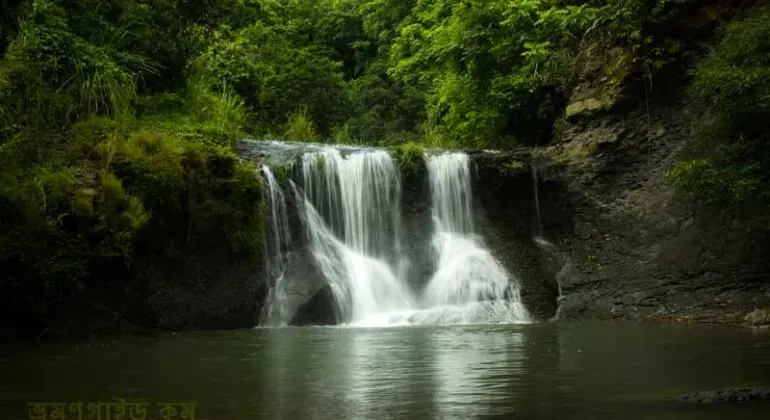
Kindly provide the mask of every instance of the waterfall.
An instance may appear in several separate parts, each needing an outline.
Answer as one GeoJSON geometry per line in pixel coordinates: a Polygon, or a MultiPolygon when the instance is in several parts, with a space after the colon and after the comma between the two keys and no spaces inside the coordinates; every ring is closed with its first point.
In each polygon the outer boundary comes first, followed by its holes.
{"type": "Polygon", "coordinates": [[[266,182],[267,196],[269,204],[268,221],[268,230],[266,252],[267,272],[272,283],[269,290],[265,312],[262,317],[265,323],[272,325],[284,325],[288,322],[291,315],[287,306],[287,293],[284,281],[284,276],[288,263],[289,249],[291,242],[286,201],[282,189],[270,168],[262,164],[260,168],[266,182]]]}
{"type": "Polygon", "coordinates": [[[473,233],[473,217],[471,205],[471,186],[470,163],[468,155],[464,153],[447,153],[436,156],[428,156],[427,163],[431,190],[432,212],[436,232],[443,232],[468,235],[473,233]]]}
{"type": "Polygon", "coordinates": [[[444,153],[427,157],[427,162],[433,210],[434,236],[432,241],[435,272],[425,289],[424,300],[429,307],[440,307],[450,305],[472,305],[478,302],[486,302],[495,318],[483,321],[525,321],[530,319],[520,299],[520,286],[518,280],[510,276],[474,232],[471,199],[470,161],[466,153],[444,153]]]}
{"type": "Polygon", "coordinates": [[[323,151],[305,154],[302,159],[303,186],[308,198],[316,209],[320,209],[328,225],[355,251],[385,260],[391,260],[397,256],[401,248],[399,231],[400,227],[400,185],[399,174],[391,157],[385,151],[361,151],[343,157],[339,150],[331,148],[323,151]]]}
{"type": "Polygon", "coordinates": [[[407,268],[411,262],[403,243],[404,233],[401,217],[401,176],[394,160],[385,150],[302,144],[294,146],[272,142],[267,145],[284,157],[287,148],[294,147],[300,152],[292,158],[294,178],[285,183],[291,190],[299,219],[290,224],[302,223],[294,233],[304,231],[303,253],[307,258],[296,257],[289,263],[287,250],[302,238],[290,238],[285,196],[269,168],[262,166],[270,201],[268,254],[269,270],[273,283],[268,295],[266,325],[286,325],[300,305],[311,298],[322,287],[327,286],[339,319],[351,326],[376,326],[426,324],[525,322],[530,319],[519,298],[519,284],[492,255],[474,229],[473,202],[469,156],[463,153],[449,153],[424,156],[428,169],[432,202],[433,234],[431,242],[423,244],[433,250],[433,274],[426,285],[407,283],[407,268]],[[315,271],[292,270],[302,264],[311,264],[315,271]],[[320,275],[323,284],[314,284],[320,275]]]}
{"type": "Polygon", "coordinates": [[[402,248],[400,242],[400,184],[399,175],[392,158],[384,151],[364,150],[343,157],[338,149],[329,148],[319,152],[308,153],[302,156],[302,180],[305,193],[304,211],[306,226],[315,260],[332,288],[342,319],[358,322],[380,313],[415,307],[416,303],[411,291],[404,281],[402,248]]]}

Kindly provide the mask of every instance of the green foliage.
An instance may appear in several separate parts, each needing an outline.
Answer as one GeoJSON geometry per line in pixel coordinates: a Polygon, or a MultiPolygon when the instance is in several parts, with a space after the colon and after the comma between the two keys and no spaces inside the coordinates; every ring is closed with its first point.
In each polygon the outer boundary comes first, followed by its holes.
{"type": "Polygon", "coordinates": [[[700,64],[696,72],[693,87],[694,92],[706,101],[715,110],[727,117],[767,113],[770,108],[770,29],[770,12],[762,11],[747,19],[735,22],[728,26],[723,39],[711,55],[700,64]]]}
{"type": "Polygon", "coordinates": [[[266,209],[265,204],[262,200],[263,192],[262,178],[252,165],[234,161],[232,178],[220,199],[221,207],[219,214],[205,216],[225,226],[225,232],[232,249],[237,253],[250,256],[258,256],[263,254],[265,245],[264,229],[266,209]]]}
{"type": "Polygon", "coordinates": [[[188,79],[186,104],[188,111],[196,120],[207,124],[216,130],[238,132],[244,129],[247,121],[247,114],[244,102],[233,90],[223,83],[218,87],[214,81],[198,78],[188,79]]]}
{"type": "Polygon", "coordinates": [[[431,127],[426,132],[420,142],[427,148],[440,149],[448,149],[459,148],[462,146],[460,141],[457,139],[448,135],[442,130],[435,127],[431,127]]]}
{"type": "Polygon", "coordinates": [[[306,114],[306,109],[303,108],[302,110],[293,114],[286,125],[285,132],[283,137],[287,140],[292,141],[315,142],[320,140],[313,122],[306,114]]]}
{"type": "Polygon", "coordinates": [[[687,32],[687,25],[682,25],[681,18],[688,16],[688,12],[700,3],[707,3],[696,0],[612,0],[607,4],[603,28],[598,28],[599,36],[614,39],[632,52],[631,59],[643,72],[649,83],[654,75],[663,68],[681,58],[686,51],[685,44],[696,40],[691,40],[692,34],[687,32]]]}
{"type": "Polygon", "coordinates": [[[460,144],[478,147],[523,141],[532,141],[550,133],[550,124],[559,111],[560,92],[570,72],[571,56],[575,51],[582,35],[599,17],[604,9],[587,5],[565,6],[543,1],[470,1],[442,0],[433,2],[419,2],[413,11],[414,22],[404,26],[394,41],[390,53],[394,66],[389,70],[396,79],[419,86],[426,94],[427,125],[444,136],[455,137],[460,144]]]}
{"type": "Polygon", "coordinates": [[[326,165],[326,160],[324,156],[320,154],[315,157],[316,162],[315,162],[317,170],[322,173],[325,171],[326,165]]]}
{"type": "Polygon", "coordinates": [[[178,94],[167,93],[143,96],[139,98],[139,120],[136,125],[145,129],[163,133],[173,133],[177,137],[186,141],[229,149],[236,140],[246,137],[248,113],[242,99],[224,84],[218,88],[210,81],[196,77],[188,80],[185,90],[178,94]]]}
{"type": "Polygon", "coordinates": [[[345,86],[339,64],[324,55],[323,51],[312,45],[305,46],[292,43],[293,28],[272,28],[259,21],[238,31],[223,30],[215,33],[215,41],[192,63],[196,72],[213,80],[223,80],[234,89],[246,102],[254,114],[254,122],[262,127],[280,125],[288,121],[292,114],[299,109],[306,109],[307,115],[311,120],[318,122],[318,130],[325,135],[329,134],[332,126],[344,119],[346,98],[345,86]]]}
{"type": "Polygon", "coordinates": [[[35,178],[40,190],[41,197],[40,210],[44,212],[51,210],[57,213],[66,209],[69,197],[72,195],[75,184],[75,175],[72,168],[58,168],[42,167],[37,172],[35,178]]]}
{"type": "Polygon", "coordinates": [[[724,36],[709,56],[700,63],[696,70],[692,89],[697,96],[711,107],[711,117],[701,119],[695,131],[696,146],[694,158],[677,163],[670,173],[675,182],[708,204],[744,215],[756,220],[770,220],[770,135],[766,122],[770,115],[770,9],[760,9],[744,20],[734,22],[727,26],[724,36]]]}
{"type": "Polygon", "coordinates": [[[325,0],[311,4],[297,0],[200,1],[152,0],[145,2],[87,0],[65,8],[50,0],[27,0],[28,7],[13,8],[19,19],[0,72],[0,136],[11,137],[23,126],[65,126],[96,113],[124,121],[136,114],[155,128],[180,132],[190,128],[189,137],[224,145],[234,138],[227,133],[286,133],[292,139],[330,138],[337,143],[394,144],[424,137],[426,142],[473,147],[506,147],[548,139],[555,119],[563,112],[566,91],[582,41],[588,37],[603,39],[607,46],[620,44],[627,53],[607,73],[607,84],[618,87],[625,79],[632,64],[640,61],[651,72],[680,54],[683,46],[668,29],[695,0],[616,0],[609,2],[554,2],[542,0],[459,1],[325,0]]]}
{"type": "Polygon", "coordinates": [[[182,132],[196,141],[226,145],[243,132],[261,135],[290,132],[288,138],[322,138],[340,142],[384,145],[415,141],[471,147],[507,147],[544,140],[551,134],[553,122],[564,110],[567,90],[581,46],[589,42],[626,51],[606,73],[607,84],[616,88],[627,79],[629,69],[641,67],[649,75],[681,55],[686,46],[676,28],[683,15],[699,3],[695,0],[626,0],[575,2],[536,0],[468,0],[405,1],[383,0],[322,0],[311,4],[300,0],[242,0],[208,1],[150,0],[139,2],[124,0],[85,0],[64,6],[51,0],[27,0],[10,4],[4,28],[10,42],[0,64],[0,139],[10,139],[25,127],[63,128],[97,113],[129,125],[135,115],[153,129],[182,132]]]}
{"type": "Polygon", "coordinates": [[[137,79],[137,71],[151,73],[156,69],[139,57],[129,52],[115,50],[113,45],[102,43],[96,44],[82,37],[69,24],[65,9],[50,0],[36,0],[23,16],[16,38],[11,42],[1,63],[7,78],[12,81],[2,96],[14,99],[9,111],[17,122],[38,127],[61,127],[77,119],[94,114],[110,115],[117,119],[129,118],[132,112],[131,103],[135,96],[137,79]]]}
{"type": "Polygon", "coordinates": [[[387,63],[382,59],[377,59],[369,64],[365,72],[358,78],[350,82],[351,116],[335,133],[335,142],[342,143],[385,144],[404,142],[403,138],[416,131],[424,115],[424,99],[422,94],[412,85],[392,79],[387,75],[387,63]]]}
{"type": "Polygon", "coordinates": [[[180,229],[192,236],[196,232],[206,232],[220,238],[226,238],[234,252],[255,256],[262,245],[262,188],[261,179],[253,166],[238,162],[232,153],[213,146],[187,141],[172,132],[154,132],[141,130],[128,135],[113,151],[108,147],[102,148],[102,153],[111,153],[110,168],[123,182],[127,190],[136,195],[156,218],[151,220],[161,224],[153,227],[164,231],[179,221],[187,221],[180,229]]]}
{"type": "Polygon", "coordinates": [[[424,158],[425,150],[421,145],[414,143],[407,143],[391,147],[390,150],[391,156],[395,159],[398,164],[400,171],[402,177],[407,180],[411,180],[418,179],[426,170],[424,158]]]}
{"type": "Polygon", "coordinates": [[[270,165],[270,169],[278,181],[282,183],[283,182],[290,179],[292,170],[292,165],[288,164],[281,165],[270,165]]]}
{"type": "Polygon", "coordinates": [[[94,118],[74,125],[61,141],[72,146],[61,153],[52,153],[44,163],[0,170],[0,262],[6,268],[0,288],[4,294],[12,293],[19,301],[5,307],[35,325],[55,325],[71,316],[72,309],[122,290],[137,279],[136,260],[149,252],[156,258],[173,258],[181,250],[200,244],[221,244],[247,260],[260,260],[263,243],[264,208],[261,179],[253,166],[238,162],[232,152],[214,145],[197,142],[181,133],[153,131],[139,126],[126,129],[112,119],[94,118]]]}
{"type": "Polygon", "coordinates": [[[392,41],[401,31],[404,25],[408,23],[411,17],[412,11],[417,1],[413,0],[366,0],[359,3],[358,10],[362,17],[363,29],[368,36],[379,43],[381,49],[387,50],[392,41]]]}
{"type": "Polygon", "coordinates": [[[518,174],[524,172],[527,168],[526,164],[520,161],[516,160],[512,160],[507,162],[506,162],[500,166],[500,171],[501,175],[506,176],[510,176],[518,174]]]}
{"type": "MultiPolygon", "coordinates": [[[[96,201],[95,205],[99,210],[99,219],[102,226],[112,232],[115,239],[109,248],[103,246],[101,256],[116,257],[122,257],[128,261],[133,253],[133,241],[137,232],[149,222],[150,216],[139,198],[128,194],[123,187],[122,181],[110,172],[101,172],[100,177],[101,194],[94,197],[96,201]]],[[[83,200],[82,195],[73,197],[74,200],[83,200]]]]}

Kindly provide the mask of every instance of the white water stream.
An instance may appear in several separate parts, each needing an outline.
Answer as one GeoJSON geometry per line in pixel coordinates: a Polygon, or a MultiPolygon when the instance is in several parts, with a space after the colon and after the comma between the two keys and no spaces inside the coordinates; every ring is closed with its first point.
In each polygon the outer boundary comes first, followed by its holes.
{"type": "Polygon", "coordinates": [[[470,321],[501,322],[527,321],[529,317],[520,299],[518,280],[511,277],[483,244],[482,239],[475,234],[473,224],[470,166],[469,157],[464,153],[444,153],[427,157],[427,166],[430,179],[434,228],[433,246],[435,273],[425,289],[424,302],[429,307],[442,307],[449,305],[464,307],[481,302],[482,311],[472,310],[470,321]],[[490,316],[489,319],[476,319],[480,317],[490,316]]]}
{"type": "Polygon", "coordinates": [[[267,185],[269,205],[267,247],[267,271],[274,284],[270,289],[265,307],[263,318],[268,325],[279,326],[285,325],[291,315],[286,301],[287,295],[284,278],[288,262],[288,249],[291,245],[291,236],[289,228],[287,206],[285,196],[274,174],[267,165],[262,164],[260,168],[267,185]]]}

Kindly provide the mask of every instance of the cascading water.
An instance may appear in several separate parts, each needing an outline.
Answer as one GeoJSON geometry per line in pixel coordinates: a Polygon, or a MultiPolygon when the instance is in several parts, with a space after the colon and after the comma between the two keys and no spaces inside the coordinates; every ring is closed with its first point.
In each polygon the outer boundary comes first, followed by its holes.
{"type": "Polygon", "coordinates": [[[343,157],[338,149],[329,148],[323,151],[305,154],[302,158],[303,187],[307,198],[304,203],[305,222],[315,260],[332,288],[342,319],[358,322],[380,313],[415,307],[416,303],[409,288],[403,280],[403,259],[400,242],[400,188],[399,175],[391,157],[384,151],[363,150],[343,157]]]}
{"type": "Polygon", "coordinates": [[[471,204],[471,184],[470,161],[468,155],[464,153],[446,153],[427,157],[427,165],[431,190],[432,208],[432,214],[436,232],[454,233],[463,236],[467,236],[473,234],[473,218],[471,204]]]}
{"type": "MultiPolygon", "coordinates": [[[[519,285],[483,245],[473,227],[470,165],[468,155],[461,153],[449,153],[426,156],[431,190],[434,235],[431,242],[434,256],[434,273],[423,290],[406,282],[409,259],[402,245],[401,196],[400,175],[392,157],[382,150],[306,146],[297,160],[299,179],[287,181],[292,189],[314,267],[320,273],[334,298],[339,319],[350,325],[363,326],[507,322],[525,322],[530,319],[519,298],[519,285]]],[[[273,174],[265,167],[263,171],[270,194],[269,261],[274,284],[268,297],[268,325],[285,325],[297,309],[286,306],[288,283],[295,285],[308,279],[286,274],[286,249],[289,239],[285,197],[273,174]]]]}
{"type": "Polygon", "coordinates": [[[433,209],[434,235],[432,243],[434,254],[435,273],[425,289],[424,300],[428,307],[465,306],[474,307],[473,311],[468,311],[468,322],[522,322],[530,319],[520,299],[518,280],[511,277],[474,233],[471,194],[470,160],[466,153],[443,153],[426,157],[430,182],[433,209]]]}
{"type": "Polygon", "coordinates": [[[291,244],[291,237],[289,227],[286,200],[282,190],[275,176],[267,165],[261,165],[261,170],[267,185],[269,205],[267,247],[267,267],[268,275],[272,282],[268,295],[267,303],[264,309],[265,313],[262,317],[268,325],[284,325],[288,322],[291,315],[287,306],[287,291],[285,287],[284,276],[288,262],[289,248],[291,244]]]}

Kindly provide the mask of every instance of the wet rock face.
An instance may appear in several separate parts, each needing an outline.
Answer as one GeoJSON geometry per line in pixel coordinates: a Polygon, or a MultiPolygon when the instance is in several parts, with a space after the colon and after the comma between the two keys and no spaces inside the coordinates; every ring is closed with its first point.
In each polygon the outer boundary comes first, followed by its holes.
{"type": "MultiPolygon", "coordinates": [[[[296,314],[292,322],[296,321],[305,326],[310,323],[309,319],[329,320],[323,301],[328,285],[319,267],[315,264],[302,213],[302,205],[298,205],[297,199],[287,179],[280,181],[285,196],[289,231],[291,243],[285,257],[287,261],[283,275],[283,279],[302,279],[302,281],[292,281],[283,283],[286,293],[284,304],[289,314],[296,314]],[[321,313],[314,315],[308,313],[309,308],[321,309],[321,313]]],[[[260,323],[268,322],[267,307],[262,307],[260,323]]],[[[274,287],[276,279],[265,276],[266,288],[274,287]]],[[[271,159],[286,159],[290,161],[297,157],[272,156],[271,159]]],[[[330,295],[331,302],[332,308],[336,307],[330,295]]],[[[284,318],[281,322],[287,322],[284,318]]]]}
{"type": "MultiPolygon", "coordinates": [[[[558,123],[555,140],[547,147],[495,154],[470,152],[477,165],[479,212],[484,235],[501,260],[523,281],[522,294],[528,306],[541,315],[550,311],[547,298],[557,278],[563,293],[559,315],[561,319],[641,319],[682,322],[720,322],[761,326],[770,324],[770,316],[760,308],[770,308],[770,236],[712,209],[700,207],[672,185],[667,172],[686,155],[693,125],[704,113],[681,91],[686,82],[675,80],[646,94],[635,87],[625,88],[597,111],[573,112],[558,123]],[[541,220],[536,222],[533,180],[537,174],[541,220]],[[541,235],[548,239],[545,247],[530,239],[541,235]],[[523,169],[517,171],[512,161],[524,162],[523,169]],[[642,100],[628,102],[631,96],[642,100]],[[538,170],[532,173],[530,163],[538,170]]],[[[589,71],[572,96],[573,102],[584,102],[596,92],[598,82],[589,71]]]]}
{"type": "Polygon", "coordinates": [[[726,388],[716,390],[702,391],[680,395],[676,399],[677,402],[687,404],[741,404],[761,402],[770,402],[770,388],[726,388]]]}
{"type": "Polygon", "coordinates": [[[594,43],[589,45],[581,51],[578,57],[578,67],[580,71],[577,76],[580,81],[572,90],[565,112],[566,120],[574,122],[579,120],[599,117],[628,106],[629,102],[633,99],[627,90],[627,85],[623,83],[627,76],[633,70],[633,54],[619,47],[608,49],[600,43],[594,43]]]}
{"type": "Polygon", "coordinates": [[[433,266],[431,240],[433,233],[433,223],[431,209],[430,187],[426,173],[419,178],[404,179],[402,187],[402,206],[403,238],[402,243],[405,248],[408,259],[407,278],[408,283],[416,290],[420,290],[427,285],[434,271],[433,266]]]}
{"type": "Polygon", "coordinates": [[[219,244],[215,247],[204,246],[184,250],[173,258],[162,258],[156,255],[148,255],[138,261],[142,280],[134,284],[147,284],[146,289],[136,289],[129,284],[127,294],[136,300],[125,302],[126,308],[132,308],[132,313],[145,318],[138,324],[166,330],[248,328],[256,325],[258,311],[267,292],[266,285],[261,279],[261,273],[265,270],[260,261],[253,261],[229,252],[226,245],[219,244]]]}

